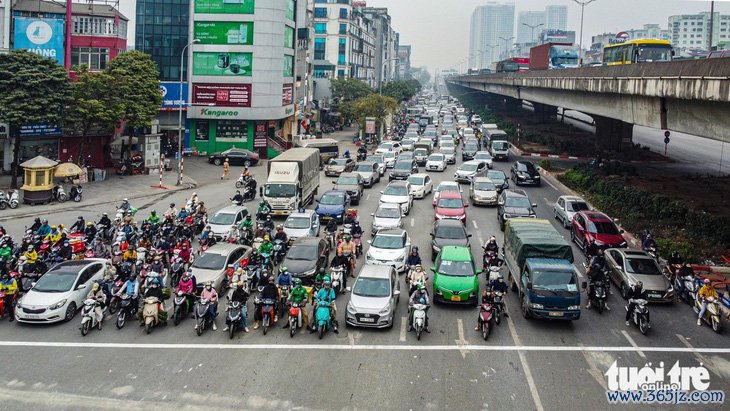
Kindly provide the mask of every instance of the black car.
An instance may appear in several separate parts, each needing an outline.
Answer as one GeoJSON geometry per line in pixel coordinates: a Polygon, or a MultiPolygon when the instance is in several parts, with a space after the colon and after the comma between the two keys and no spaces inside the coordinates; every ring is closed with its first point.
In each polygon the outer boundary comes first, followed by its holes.
{"type": "Polygon", "coordinates": [[[499,197],[498,202],[497,216],[500,228],[504,232],[506,220],[514,218],[537,218],[534,209],[538,204],[531,203],[527,195],[524,190],[504,190],[499,197]]]}
{"type": "Polygon", "coordinates": [[[337,180],[333,181],[334,185],[333,190],[342,191],[346,191],[350,197],[351,204],[355,205],[359,205],[364,188],[363,178],[360,174],[352,172],[341,173],[337,180]]]}
{"type": "Polygon", "coordinates": [[[480,149],[478,140],[472,138],[465,140],[462,150],[462,161],[468,161],[473,159],[477,151],[481,150],[480,149]]]}
{"type": "Polygon", "coordinates": [[[507,177],[505,173],[500,170],[496,170],[492,169],[487,171],[487,177],[494,183],[497,188],[498,193],[505,189],[509,188],[509,182],[507,177]]]}
{"type": "Polygon", "coordinates": [[[208,162],[215,165],[222,165],[225,159],[229,158],[229,165],[242,166],[249,166],[256,165],[259,161],[259,156],[251,151],[244,149],[232,148],[222,152],[215,153],[209,156],[208,162]]]}
{"type": "Polygon", "coordinates": [[[431,260],[433,261],[444,246],[462,246],[469,247],[469,239],[472,235],[467,233],[464,225],[460,220],[454,219],[441,219],[435,221],[434,225],[430,234],[432,238],[431,243],[432,252],[431,255],[431,260]]]}
{"type": "Polygon", "coordinates": [[[320,269],[328,266],[329,262],[329,245],[324,239],[315,237],[303,237],[295,240],[289,248],[280,266],[281,267],[286,267],[294,278],[299,278],[308,283],[312,283],[317,273],[320,269]]]}
{"type": "Polygon", "coordinates": [[[527,161],[515,161],[510,169],[512,181],[517,185],[521,185],[532,184],[537,186],[541,186],[541,177],[539,172],[534,163],[527,161]]]}
{"type": "Polygon", "coordinates": [[[411,175],[419,172],[418,166],[415,160],[399,160],[395,164],[392,170],[389,175],[389,181],[396,180],[407,180],[411,175]]]}

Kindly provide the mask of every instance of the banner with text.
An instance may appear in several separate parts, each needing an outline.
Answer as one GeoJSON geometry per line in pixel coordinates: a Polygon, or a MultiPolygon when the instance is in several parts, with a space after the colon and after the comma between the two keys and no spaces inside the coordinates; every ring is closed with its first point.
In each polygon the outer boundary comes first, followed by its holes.
{"type": "Polygon", "coordinates": [[[199,44],[237,45],[253,45],[253,22],[222,22],[196,21],[194,24],[194,38],[200,40],[199,44]]]}
{"type": "Polygon", "coordinates": [[[194,52],[193,57],[193,75],[231,76],[251,76],[252,72],[252,53],[216,52],[194,52]]]}
{"type": "Polygon", "coordinates": [[[251,84],[193,84],[193,91],[192,96],[193,104],[200,105],[208,105],[222,107],[251,107],[251,84]]]}
{"type": "Polygon", "coordinates": [[[160,89],[163,99],[163,103],[160,109],[173,109],[178,110],[182,104],[183,109],[187,109],[188,86],[187,82],[183,82],[182,95],[182,100],[180,100],[180,82],[160,82],[160,89]]]}
{"type": "Polygon", "coordinates": [[[282,94],[282,106],[292,105],[293,101],[293,84],[285,84],[283,85],[282,94]]]}
{"type": "Polygon", "coordinates": [[[253,14],[254,12],[255,0],[195,0],[195,13],[224,14],[253,14]]]}
{"type": "Polygon", "coordinates": [[[41,56],[55,59],[59,64],[64,65],[64,21],[59,19],[44,19],[36,18],[14,17],[14,49],[26,49],[41,56]]]}

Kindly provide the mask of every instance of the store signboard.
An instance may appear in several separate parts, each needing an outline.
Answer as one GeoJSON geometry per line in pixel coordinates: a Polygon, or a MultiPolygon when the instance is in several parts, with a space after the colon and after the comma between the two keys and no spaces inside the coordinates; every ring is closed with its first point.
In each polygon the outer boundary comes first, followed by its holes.
{"type": "Polygon", "coordinates": [[[372,117],[366,117],[365,122],[365,133],[368,134],[375,134],[376,132],[376,119],[372,117]]]}
{"type": "Polygon", "coordinates": [[[252,53],[218,52],[193,52],[193,75],[226,76],[252,76],[252,53]]]}
{"type": "Polygon", "coordinates": [[[251,84],[202,84],[198,83],[193,85],[192,99],[194,105],[204,105],[220,107],[251,107],[251,92],[252,88],[251,84]]]}
{"type": "Polygon", "coordinates": [[[257,121],[255,124],[254,137],[253,148],[263,148],[267,147],[268,143],[268,129],[266,121],[257,121]]]}
{"type": "Polygon", "coordinates": [[[14,49],[26,49],[41,56],[55,59],[59,64],[64,65],[64,21],[59,19],[46,19],[36,18],[14,17],[14,49]]]}
{"type": "Polygon", "coordinates": [[[200,40],[199,44],[234,45],[253,45],[253,22],[224,22],[202,21],[196,21],[194,24],[194,38],[200,40]]]}
{"type": "Polygon", "coordinates": [[[224,14],[253,14],[254,12],[255,0],[195,0],[195,13],[224,14]]]}
{"type": "Polygon", "coordinates": [[[62,132],[60,127],[43,123],[36,123],[32,124],[28,124],[20,126],[20,133],[21,137],[26,136],[61,136],[62,132]]]}
{"type": "Polygon", "coordinates": [[[293,84],[285,84],[283,85],[282,94],[282,106],[292,105],[293,101],[293,84]]]}
{"type": "Polygon", "coordinates": [[[182,96],[182,100],[180,100],[180,82],[160,82],[160,89],[163,99],[163,103],[161,107],[162,110],[179,109],[181,105],[183,109],[187,108],[188,88],[188,83],[183,81],[182,96]]]}

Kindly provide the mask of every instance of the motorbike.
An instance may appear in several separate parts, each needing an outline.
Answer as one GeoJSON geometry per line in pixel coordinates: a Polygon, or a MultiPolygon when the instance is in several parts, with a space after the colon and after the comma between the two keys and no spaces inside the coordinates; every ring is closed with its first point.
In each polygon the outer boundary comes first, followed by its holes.
{"type": "Polygon", "coordinates": [[[86,299],[83,303],[81,325],[80,329],[82,336],[86,336],[91,328],[97,327],[101,330],[101,323],[97,322],[96,313],[96,308],[101,304],[94,299],[86,299]]]}
{"type": "Polygon", "coordinates": [[[497,265],[499,260],[495,251],[485,251],[483,255],[483,269],[487,270],[496,265],[497,265]]]}
{"type": "Polygon", "coordinates": [[[197,335],[201,336],[205,328],[212,326],[213,322],[213,317],[212,319],[209,313],[209,308],[212,303],[209,299],[199,298],[195,305],[196,331],[197,335]]]}
{"type": "Polygon", "coordinates": [[[184,262],[180,262],[174,261],[170,268],[171,285],[176,286],[179,282],[182,276],[185,271],[185,267],[184,262]]]}
{"type": "Polygon", "coordinates": [[[306,302],[298,303],[292,302],[289,311],[289,326],[290,336],[292,339],[298,328],[302,328],[303,324],[303,317],[302,312],[305,308],[306,302]]]}
{"type": "Polygon", "coordinates": [[[315,325],[318,335],[319,339],[322,339],[325,332],[332,329],[331,312],[330,314],[331,307],[331,303],[327,301],[318,301],[316,306],[315,315],[315,325]]]}
{"type": "Polygon", "coordinates": [[[285,241],[276,238],[273,242],[273,255],[272,259],[275,266],[281,263],[285,256],[287,251],[287,247],[285,241]]]}
{"type": "Polygon", "coordinates": [[[166,316],[164,316],[164,311],[158,311],[158,305],[161,301],[157,297],[148,297],[143,300],[144,302],[142,317],[142,321],[145,329],[146,334],[150,334],[152,327],[156,326],[160,324],[166,325],[166,316]]]}
{"type": "Polygon", "coordinates": [[[426,312],[427,305],[423,304],[415,304],[412,306],[413,312],[412,329],[415,330],[417,338],[420,342],[421,334],[425,328],[426,312]]]}
{"type": "Polygon", "coordinates": [[[254,200],[256,197],[256,189],[252,186],[245,186],[242,194],[243,198],[243,201],[246,202],[254,200]]]}
{"type": "Polygon", "coordinates": [[[62,185],[55,185],[51,192],[51,199],[57,201],[61,203],[66,201],[68,200],[68,196],[65,191],[62,185]]]}
{"type": "Polygon", "coordinates": [[[341,265],[337,266],[331,267],[331,283],[333,288],[337,294],[341,294],[344,290],[343,282],[343,278],[345,274],[346,268],[341,265]]]}
{"type": "Polygon", "coordinates": [[[235,333],[241,326],[241,302],[235,301],[229,301],[227,307],[226,325],[229,327],[229,335],[232,340],[235,333]]]}
{"type": "MultiPolygon", "coordinates": [[[[628,301],[635,303],[635,307],[630,317],[633,323],[638,326],[642,334],[646,335],[650,327],[649,316],[649,311],[647,306],[648,302],[643,299],[632,299],[628,301]]],[[[625,306],[625,308],[628,312],[628,306],[625,306]]]]}
{"type": "Polygon", "coordinates": [[[492,322],[494,319],[494,312],[492,304],[485,303],[480,305],[480,310],[478,320],[479,324],[482,334],[484,340],[487,340],[492,328],[492,322]]]}
{"type": "Polygon", "coordinates": [[[498,325],[501,323],[501,317],[504,310],[504,297],[503,293],[499,291],[495,291],[494,296],[494,302],[493,307],[495,323],[498,325]]]}
{"type": "Polygon", "coordinates": [[[353,242],[355,243],[356,247],[356,257],[358,257],[362,256],[363,252],[363,248],[361,239],[362,235],[363,234],[354,234],[353,237],[353,242]]]}
{"type": "Polygon", "coordinates": [[[109,305],[109,310],[108,308],[110,314],[115,314],[120,307],[120,303],[121,299],[120,297],[116,295],[122,287],[125,284],[117,274],[113,280],[111,287],[111,291],[110,296],[108,293],[109,305]]]}
{"type": "Polygon", "coordinates": [[[334,249],[335,245],[335,233],[333,232],[326,232],[326,234],[325,239],[328,244],[330,249],[334,249]]]}
{"type": "Polygon", "coordinates": [[[251,290],[258,285],[257,278],[259,273],[259,268],[253,265],[247,265],[245,270],[246,286],[246,290],[251,290]]]}
{"type": "Polygon", "coordinates": [[[125,293],[121,296],[119,306],[119,311],[117,317],[116,325],[118,329],[123,328],[126,322],[126,319],[133,316],[137,309],[132,303],[132,299],[130,295],[125,293]]]}
{"type": "Polygon", "coordinates": [[[82,196],[83,190],[82,186],[80,184],[78,185],[72,186],[71,190],[70,191],[70,198],[74,200],[72,201],[79,202],[82,200],[82,196]]]}
{"type": "Polygon", "coordinates": [[[291,287],[287,286],[278,285],[279,291],[279,295],[280,295],[278,307],[278,317],[283,318],[287,304],[286,304],[290,293],[291,287]]]}
{"type": "Polygon", "coordinates": [[[9,205],[11,209],[15,209],[18,207],[19,203],[19,191],[16,189],[10,191],[9,205]]]}
{"type": "Polygon", "coordinates": [[[0,210],[5,210],[10,204],[10,200],[7,195],[5,191],[0,190],[0,210]]]}
{"type": "Polygon", "coordinates": [[[261,307],[262,319],[262,326],[264,335],[266,335],[268,328],[274,325],[275,314],[274,309],[275,304],[275,300],[271,299],[264,299],[262,300],[257,297],[255,300],[255,305],[261,307]]]}
{"type": "Polygon", "coordinates": [[[367,157],[367,152],[364,152],[358,151],[357,156],[357,161],[365,161],[367,157]]]}
{"type": "Polygon", "coordinates": [[[653,247],[650,247],[644,248],[644,251],[650,256],[654,259],[658,261],[658,253],[657,248],[652,246],[653,247]]]}
{"type": "MultiPolygon", "coordinates": [[[[701,320],[710,325],[715,333],[719,333],[721,326],[721,316],[720,303],[718,299],[711,297],[706,300],[707,308],[701,320]]],[[[695,300],[695,302],[693,309],[698,315],[701,309],[702,301],[699,298],[695,300]]]]}
{"type": "Polygon", "coordinates": [[[674,281],[674,290],[682,290],[678,295],[679,298],[687,302],[690,306],[694,307],[696,297],[699,287],[695,276],[684,276],[676,275],[674,281]]]}
{"type": "Polygon", "coordinates": [[[189,295],[180,291],[178,291],[173,301],[173,305],[174,309],[173,314],[173,322],[176,327],[184,318],[187,318],[188,313],[190,310],[190,304],[189,295]]]}
{"type": "Polygon", "coordinates": [[[599,314],[602,314],[606,307],[606,290],[605,285],[603,281],[597,281],[593,283],[593,291],[588,297],[590,302],[592,306],[595,306],[598,310],[599,314]]]}

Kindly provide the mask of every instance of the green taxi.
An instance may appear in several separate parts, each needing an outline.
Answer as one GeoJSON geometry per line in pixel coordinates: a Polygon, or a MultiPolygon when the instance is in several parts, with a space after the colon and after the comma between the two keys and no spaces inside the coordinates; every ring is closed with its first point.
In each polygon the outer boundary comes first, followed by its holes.
{"type": "Polygon", "coordinates": [[[477,269],[469,247],[459,246],[444,246],[436,258],[435,266],[431,268],[434,273],[433,286],[433,301],[438,303],[442,302],[460,304],[477,304],[479,292],[478,277],[482,271],[477,269]]]}

